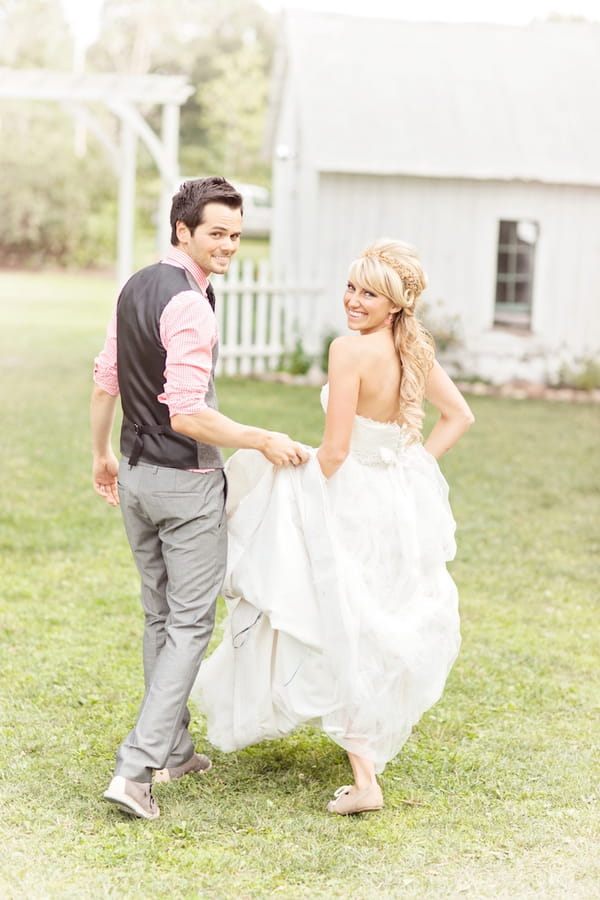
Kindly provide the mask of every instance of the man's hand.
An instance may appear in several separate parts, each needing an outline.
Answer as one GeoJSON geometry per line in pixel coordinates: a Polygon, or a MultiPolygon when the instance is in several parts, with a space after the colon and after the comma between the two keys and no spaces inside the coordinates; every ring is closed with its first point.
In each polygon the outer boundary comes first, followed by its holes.
{"type": "Polygon", "coordinates": [[[119,499],[117,483],[117,479],[119,464],[116,456],[112,455],[109,457],[94,459],[93,466],[93,486],[96,493],[101,497],[110,505],[114,507],[119,505],[119,499]]]}
{"type": "Polygon", "coordinates": [[[263,455],[275,466],[299,465],[305,463],[310,456],[304,447],[291,439],[287,434],[276,432],[267,432],[264,444],[261,448],[263,455]]]}
{"type": "Polygon", "coordinates": [[[239,449],[248,449],[259,450],[274,466],[300,465],[308,460],[309,454],[305,448],[286,434],[236,422],[214,409],[207,407],[194,414],[178,414],[171,416],[171,426],[173,430],[197,441],[211,445],[239,449]]]}

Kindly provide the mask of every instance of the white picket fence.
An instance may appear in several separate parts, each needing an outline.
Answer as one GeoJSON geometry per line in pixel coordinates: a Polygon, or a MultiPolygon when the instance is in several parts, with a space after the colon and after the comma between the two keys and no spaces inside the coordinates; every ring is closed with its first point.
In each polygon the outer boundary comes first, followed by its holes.
{"type": "Polygon", "coordinates": [[[284,354],[292,352],[299,339],[306,355],[317,357],[320,352],[319,344],[320,322],[318,303],[320,288],[314,285],[286,284],[272,280],[268,260],[255,265],[250,259],[240,264],[234,259],[226,276],[215,276],[211,279],[217,299],[216,312],[219,329],[219,360],[217,374],[236,375],[260,374],[278,369],[284,354]]]}

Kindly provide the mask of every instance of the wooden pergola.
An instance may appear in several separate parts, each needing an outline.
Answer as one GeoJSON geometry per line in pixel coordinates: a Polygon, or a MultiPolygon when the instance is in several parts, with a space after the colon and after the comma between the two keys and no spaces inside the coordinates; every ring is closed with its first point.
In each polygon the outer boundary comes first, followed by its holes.
{"type": "Polygon", "coordinates": [[[96,74],[75,74],[45,70],[0,69],[0,99],[32,100],[59,103],[101,142],[110,159],[119,181],[117,275],[121,285],[132,272],[137,154],[137,139],[144,143],[158,167],[161,178],[161,192],[158,223],[158,243],[162,251],[168,245],[170,232],[169,215],[172,194],[179,174],[179,115],[181,107],[194,90],[184,76],[96,74]],[[117,141],[106,131],[93,107],[99,103],[119,119],[119,129],[117,141]],[[162,106],[161,133],[157,134],[146,121],[142,110],[155,105],[162,106]]]}

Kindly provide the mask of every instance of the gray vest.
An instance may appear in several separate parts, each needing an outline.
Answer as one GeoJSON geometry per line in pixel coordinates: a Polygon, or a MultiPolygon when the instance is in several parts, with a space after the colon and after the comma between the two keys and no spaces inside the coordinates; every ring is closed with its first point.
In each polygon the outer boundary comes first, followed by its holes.
{"type": "MultiPolygon", "coordinates": [[[[220,448],[197,442],[171,429],[168,407],[155,398],[163,392],[166,351],[160,339],[160,318],[165,307],[176,294],[192,289],[200,293],[197,302],[206,302],[196,284],[184,269],[158,262],[135,273],[123,287],[117,303],[117,365],[123,415],[120,446],[121,452],[134,466],[139,460],[149,464],[180,469],[222,468],[224,463],[220,448]]],[[[213,377],[218,355],[218,347],[216,343],[212,352],[212,368],[205,400],[208,407],[218,409],[213,377]]]]}

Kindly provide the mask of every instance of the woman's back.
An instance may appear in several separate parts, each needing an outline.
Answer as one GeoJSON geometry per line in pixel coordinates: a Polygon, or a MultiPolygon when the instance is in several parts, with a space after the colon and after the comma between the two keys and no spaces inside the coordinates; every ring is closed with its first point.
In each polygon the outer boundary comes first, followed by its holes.
{"type": "Polygon", "coordinates": [[[358,340],[349,337],[356,345],[360,375],[360,386],[356,413],[363,417],[383,422],[395,422],[402,424],[402,413],[399,407],[399,398],[401,371],[401,365],[390,334],[386,331],[363,336],[358,340]]]}

